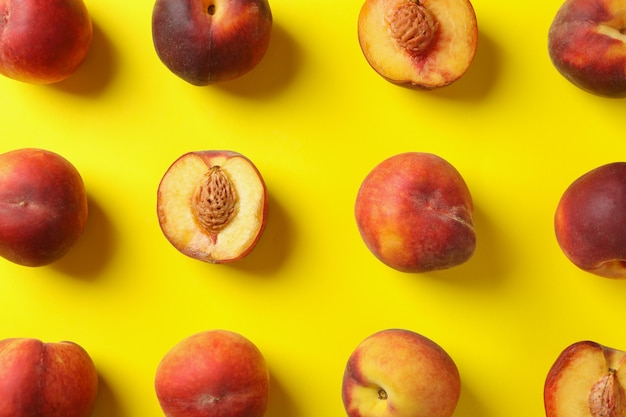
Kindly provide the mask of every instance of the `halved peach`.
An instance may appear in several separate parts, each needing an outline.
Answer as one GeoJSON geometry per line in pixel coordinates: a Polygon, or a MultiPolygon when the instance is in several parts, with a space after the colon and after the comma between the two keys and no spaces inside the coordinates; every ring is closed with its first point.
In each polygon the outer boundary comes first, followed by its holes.
{"type": "Polygon", "coordinates": [[[448,85],[457,80],[466,72],[474,59],[478,40],[478,28],[476,16],[472,5],[469,0],[365,0],[358,17],[358,37],[360,46],[367,61],[374,70],[390,82],[410,87],[431,89],[448,85]]]}
{"type": "Polygon", "coordinates": [[[549,371],[544,385],[544,398],[546,417],[618,417],[626,415],[626,396],[624,390],[626,383],[626,352],[605,346],[592,341],[580,341],[568,346],[558,357],[549,371]]]}
{"type": "Polygon", "coordinates": [[[160,226],[165,236],[174,247],[189,257],[211,263],[225,263],[240,259],[249,253],[255,246],[263,231],[267,216],[267,195],[265,183],[259,171],[251,160],[239,153],[231,151],[199,151],[184,154],[173,163],[164,175],[159,185],[157,197],[157,213],[160,226]]]}

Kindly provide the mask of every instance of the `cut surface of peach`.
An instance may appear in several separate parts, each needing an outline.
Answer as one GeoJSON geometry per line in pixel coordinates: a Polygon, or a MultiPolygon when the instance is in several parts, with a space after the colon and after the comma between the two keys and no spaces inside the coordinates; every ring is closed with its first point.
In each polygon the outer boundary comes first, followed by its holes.
{"type": "Polygon", "coordinates": [[[564,350],[555,362],[548,374],[544,389],[544,397],[546,417],[618,417],[626,415],[626,399],[624,391],[626,384],[626,352],[606,347],[592,341],[584,341],[575,343],[564,350]]]}
{"type": "Polygon", "coordinates": [[[365,0],[358,18],[358,37],[360,46],[367,61],[374,70],[390,82],[411,87],[431,89],[447,85],[459,79],[467,70],[473,61],[477,46],[478,30],[475,12],[469,0],[365,0]]]}
{"type": "Polygon", "coordinates": [[[243,257],[253,249],[264,228],[266,218],[267,200],[265,184],[258,170],[250,160],[242,155],[231,151],[203,151],[185,154],[173,163],[162,179],[158,189],[157,208],[158,218],[162,231],[171,244],[181,252],[193,258],[212,263],[222,263],[234,261],[243,257]]]}

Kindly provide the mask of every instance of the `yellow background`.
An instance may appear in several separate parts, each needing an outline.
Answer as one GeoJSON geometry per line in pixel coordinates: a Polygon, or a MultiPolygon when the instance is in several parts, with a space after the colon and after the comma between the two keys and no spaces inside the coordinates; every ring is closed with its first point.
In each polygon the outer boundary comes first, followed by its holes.
{"type": "Polygon", "coordinates": [[[574,87],[553,68],[547,53],[547,31],[561,0],[473,0],[479,26],[479,47],[472,67],[458,83],[432,92],[407,90],[384,81],[367,64],[357,44],[356,25],[361,0],[271,0],[274,24],[270,47],[260,66],[237,81],[204,88],[190,86],[170,73],[157,58],[151,39],[152,0],[87,0],[96,36],[87,61],[72,78],[54,86],[36,86],[0,78],[1,151],[37,146],[62,154],[80,170],[89,194],[90,216],[84,237],[64,259],[47,267],[27,268],[0,261],[0,337],[35,337],[46,341],[73,340],[87,349],[99,369],[101,389],[94,417],[162,416],[153,388],[154,373],[160,359],[176,342],[198,331],[222,327],[245,335],[263,351],[271,370],[272,390],[267,417],[342,417],[341,380],[346,359],[359,342],[374,331],[397,326],[417,331],[438,342],[455,360],[464,384],[455,417],[523,417],[544,415],[542,392],[545,375],[560,351],[573,342],[587,338],[613,347],[626,348],[620,325],[625,282],[603,279],[576,269],[562,254],[553,235],[553,212],[563,191],[576,177],[602,164],[624,159],[624,101],[593,96],[574,87]],[[471,261],[446,271],[418,275],[398,273],[377,261],[360,240],[353,217],[353,201],[363,177],[380,161],[403,150],[433,152],[448,160],[462,173],[473,195],[478,246],[471,261]],[[157,186],[166,169],[181,153],[207,149],[231,149],[251,158],[264,176],[271,200],[267,228],[254,252],[233,265],[208,265],[181,255],[161,235],[155,212],[157,186]]]}

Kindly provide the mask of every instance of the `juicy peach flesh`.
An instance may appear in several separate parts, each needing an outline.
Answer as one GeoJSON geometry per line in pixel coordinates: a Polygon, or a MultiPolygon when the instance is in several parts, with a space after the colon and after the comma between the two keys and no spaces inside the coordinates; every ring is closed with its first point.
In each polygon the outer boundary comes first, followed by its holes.
{"type": "Polygon", "coordinates": [[[476,16],[471,3],[467,0],[366,0],[361,9],[358,20],[358,38],[363,54],[372,68],[388,81],[412,87],[433,88],[445,86],[457,80],[467,71],[475,55],[478,34],[476,16]],[[412,17],[417,20],[410,22],[398,22],[412,17]],[[420,46],[407,48],[416,44],[420,46]]]}
{"type": "Polygon", "coordinates": [[[189,152],[176,160],[165,174],[159,186],[157,200],[157,210],[159,223],[166,238],[181,252],[193,258],[212,263],[230,262],[241,258],[251,251],[260,237],[264,228],[267,214],[267,198],[265,185],[259,172],[249,159],[238,153],[226,151],[189,152]],[[218,181],[216,191],[206,181],[218,181]],[[211,215],[207,215],[209,209],[215,212],[211,215]],[[226,194],[222,193],[227,188],[226,194]]]}
{"type": "Polygon", "coordinates": [[[544,385],[544,398],[546,417],[619,417],[626,414],[626,396],[624,390],[626,386],[626,352],[604,346],[592,341],[581,341],[568,346],[558,357],[549,371],[544,385]]]}

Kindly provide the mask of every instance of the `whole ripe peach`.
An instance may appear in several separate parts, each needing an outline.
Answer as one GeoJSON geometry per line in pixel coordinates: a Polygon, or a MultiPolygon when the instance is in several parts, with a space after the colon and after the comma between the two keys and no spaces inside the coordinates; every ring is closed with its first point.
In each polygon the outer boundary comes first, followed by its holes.
{"type": "Polygon", "coordinates": [[[626,162],[615,162],[600,166],[584,174],[568,186],[558,203],[554,220],[556,239],[563,252],[571,262],[581,269],[599,276],[611,278],[626,278],[626,210],[626,162]]]}
{"type": "Polygon", "coordinates": [[[392,268],[405,272],[424,272],[448,268],[464,263],[472,257],[475,248],[476,238],[473,223],[473,203],[468,187],[460,174],[449,162],[434,154],[418,152],[408,152],[395,155],[378,164],[366,177],[359,188],[355,204],[355,216],[358,229],[365,244],[378,259],[392,268]]]}
{"type": "Polygon", "coordinates": [[[567,79],[580,88],[594,94],[612,97],[622,97],[626,95],[626,39],[623,32],[626,27],[626,3],[618,0],[566,0],[559,9],[551,24],[548,35],[548,51],[554,67],[567,79]]]}
{"type": "Polygon", "coordinates": [[[342,398],[348,417],[451,417],[460,397],[461,383],[459,372],[453,360],[443,348],[429,338],[409,330],[399,329],[388,329],[373,334],[360,343],[349,358],[344,373],[342,388],[342,398]]]}
{"type": "Polygon", "coordinates": [[[158,57],[169,70],[182,79],[194,85],[204,86],[237,78],[252,70],[263,59],[269,44],[272,25],[272,15],[268,0],[156,0],[152,16],[152,29],[153,41],[158,57]]]}
{"type": "Polygon", "coordinates": [[[155,379],[156,395],[166,417],[262,417],[266,410],[269,398],[270,381],[268,368],[262,353],[250,340],[235,332],[223,330],[210,330],[195,334],[184,339],[174,346],[162,359],[158,366],[155,379]]]}
{"type": "Polygon", "coordinates": [[[0,73],[15,80],[37,84],[48,84],[62,81],[74,73],[84,61],[90,49],[93,35],[92,22],[83,0],[0,0],[0,73]]]}
{"type": "Polygon", "coordinates": [[[87,197],[83,181],[78,171],[68,160],[53,152],[34,148],[25,148],[8,152],[0,155],[0,255],[10,261],[24,266],[40,266],[49,264],[65,256],[83,233],[86,224],[88,213],[87,197]]]}
{"type": "Polygon", "coordinates": [[[626,352],[605,346],[592,341],[581,341],[572,344],[563,350],[549,370],[544,386],[544,401],[546,417],[617,417],[626,415],[626,352]]]}
{"type": "Polygon", "coordinates": [[[91,357],[81,346],[71,342],[45,343],[37,339],[25,338],[14,338],[0,340],[0,417],[90,417],[96,402],[98,390],[98,374],[91,357]]]}
{"type": "Polygon", "coordinates": [[[446,86],[454,82],[463,76],[473,61],[476,52],[478,39],[478,27],[475,12],[469,0],[365,0],[358,16],[358,38],[361,49],[367,61],[374,70],[385,79],[393,83],[408,87],[430,89],[446,86]]]}
{"type": "Polygon", "coordinates": [[[225,263],[237,261],[251,252],[262,235],[267,219],[267,192],[265,183],[259,171],[250,159],[237,152],[220,150],[190,152],[179,157],[168,169],[160,182],[157,194],[157,213],[160,226],[165,236],[172,245],[182,253],[192,258],[211,263],[225,263]]]}

